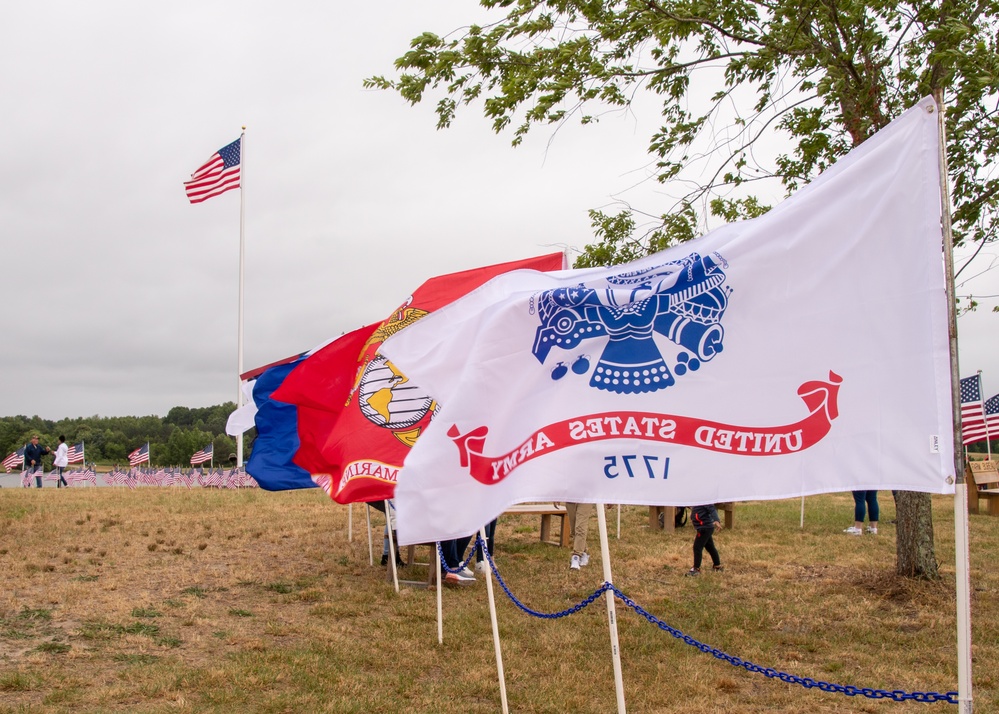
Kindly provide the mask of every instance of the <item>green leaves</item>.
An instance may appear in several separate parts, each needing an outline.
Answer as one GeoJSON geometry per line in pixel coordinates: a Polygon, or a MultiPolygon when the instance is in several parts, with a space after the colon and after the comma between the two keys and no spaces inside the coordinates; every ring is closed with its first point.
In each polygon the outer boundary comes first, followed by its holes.
{"type": "Polygon", "coordinates": [[[429,31],[413,39],[410,50],[396,61],[397,77],[369,77],[364,86],[392,90],[416,104],[430,91],[443,93],[437,104],[438,128],[450,127],[461,107],[477,104],[496,132],[512,129],[514,146],[536,126],[562,122],[573,117],[585,125],[607,110],[630,107],[636,92],[650,92],[662,98],[660,128],[649,137],[648,152],[656,158],[655,178],[663,184],[682,177],[696,185],[637,237],[621,215],[590,214],[600,244],[584,254],[584,261],[618,260],[683,239],[689,223],[703,230],[710,215],[731,221],[762,209],[756,198],[726,195],[734,187],[769,179],[788,192],[806,183],[921,98],[943,87],[947,106],[948,144],[956,241],[995,241],[995,217],[999,190],[993,159],[999,150],[999,0],[824,0],[820,3],[787,0],[482,0],[479,5],[493,11],[498,21],[442,37],[429,31]],[[708,156],[711,165],[692,179],[688,174],[691,155],[708,156]],[[753,151],[754,146],[778,147],[776,151],[753,151]]]}

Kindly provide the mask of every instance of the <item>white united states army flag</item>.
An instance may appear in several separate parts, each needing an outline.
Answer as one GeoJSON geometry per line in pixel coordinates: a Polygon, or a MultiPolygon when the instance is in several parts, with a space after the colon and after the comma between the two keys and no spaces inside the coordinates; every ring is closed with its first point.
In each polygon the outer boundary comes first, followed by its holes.
{"type": "Polygon", "coordinates": [[[405,374],[439,400],[439,411],[406,460],[396,490],[399,540],[403,544],[455,537],[473,532],[514,503],[534,500],[679,505],[736,500],[773,499],[856,489],[900,489],[953,494],[953,439],[935,105],[927,98],[847,156],[819,178],[757,220],[727,225],[697,240],[623,266],[552,273],[518,271],[501,276],[385,341],[382,351],[405,374]]]}

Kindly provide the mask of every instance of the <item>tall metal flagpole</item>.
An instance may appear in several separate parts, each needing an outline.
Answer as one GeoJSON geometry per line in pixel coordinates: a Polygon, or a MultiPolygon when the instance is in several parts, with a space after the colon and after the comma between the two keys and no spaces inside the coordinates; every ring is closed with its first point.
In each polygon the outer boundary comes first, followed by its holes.
{"type": "Polygon", "coordinates": [[[936,108],[939,133],[941,214],[948,308],[949,338],[954,439],[955,495],[954,501],[956,580],[958,678],[958,703],[960,714],[972,714],[972,668],[971,647],[968,503],[962,443],[956,303],[953,263],[953,241],[946,146],[945,119],[942,89],[936,89],[933,96],[936,108]]]}
{"type": "MultiPolygon", "coordinates": [[[[244,260],[245,252],[244,219],[246,172],[246,150],[245,135],[246,127],[243,125],[240,140],[240,221],[238,306],[237,355],[237,395],[236,408],[238,409],[243,406],[243,400],[241,376],[244,372],[243,361],[244,300],[244,260]]],[[[239,433],[236,446],[237,468],[243,468],[243,436],[239,433]]]]}

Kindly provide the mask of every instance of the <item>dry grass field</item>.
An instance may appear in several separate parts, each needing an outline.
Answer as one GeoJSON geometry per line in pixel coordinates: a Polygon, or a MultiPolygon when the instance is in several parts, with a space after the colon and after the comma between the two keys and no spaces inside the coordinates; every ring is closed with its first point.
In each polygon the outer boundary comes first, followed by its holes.
{"type": "MultiPolygon", "coordinates": [[[[306,492],[85,488],[28,490],[0,488],[0,712],[497,712],[501,710],[484,582],[444,591],[444,644],[437,645],[434,591],[409,586],[395,594],[381,566],[369,566],[363,509],[354,506],[353,539],[348,541],[348,512],[314,489],[306,492]]],[[[729,654],[797,676],[860,687],[945,692],[957,689],[952,499],[934,498],[937,554],[944,577],[938,582],[909,582],[893,576],[895,542],[891,494],[883,491],[881,535],[849,538],[840,532],[853,520],[850,494],[808,498],[802,530],[797,501],[738,504],[734,528],[715,537],[727,570],[687,579],[693,530],[651,531],[646,508],[623,507],[620,540],[614,510],[608,511],[614,581],[632,599],[671,626],[729,654]]],[[[661,631],[617,601],[626,701],[630,712],[891,712],[956,712],[953,704],[880,701],[804,688],[737,668],[661,631]]],[[[569,617],[546,621],[525,615],[497,588],[497,605],[511,712],[609,712],[617,710],[604,599],[569,617]]],[[[569,551],[539,542],[537,516],[501,517],[497,534],[496,564],[516,596],[536,610],[554,613],[579,602],[602,582],[599,558],[578,573],[567,570],[569,551]]],[[[999,566],[999,518],[971,515],[975,711],[999,712],[999,566]]],[[[415,565],[401,571],[406,579],[424,580],[427,567],[415,565]]],[[[382,520],[375,514],[375,558],[380,556],[382,520]]],[[[596,519],[591,525],[591,553],[597,550],[596,519]]],[[[420,548],[416,559],[426,562],[430,549],[420,548]]]]}

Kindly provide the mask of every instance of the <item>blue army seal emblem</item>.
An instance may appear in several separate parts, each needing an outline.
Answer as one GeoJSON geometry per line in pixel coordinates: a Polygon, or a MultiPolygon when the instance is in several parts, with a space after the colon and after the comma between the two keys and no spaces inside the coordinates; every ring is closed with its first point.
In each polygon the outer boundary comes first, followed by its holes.
{"type": "MultiPolygon", "coordinates": [[[[732,290],[725,282],[728,265],[718,252],[705,257],[693,252],[684,258],[641,270],[610,276],[598,286],[586,284],[543,291],[536,298],[539,321],[532,352],[542,364],[546,363],[552,350],[571,351],[588,341],[600,339],[604,344],[588,382],[591,387],[621,394],[633,394],[658,391],[676,383],[676,377],[696,370],[723,351],[724,331],[722,321],[732,290]],[[677,348],[665,356],[653,333],[664,337],[677,348]]],[[[551,379],[559,380],[571,372],[581,376],[590,373],[590,357],[586,354],[577,354],[555,364],[551,379]]]]}

